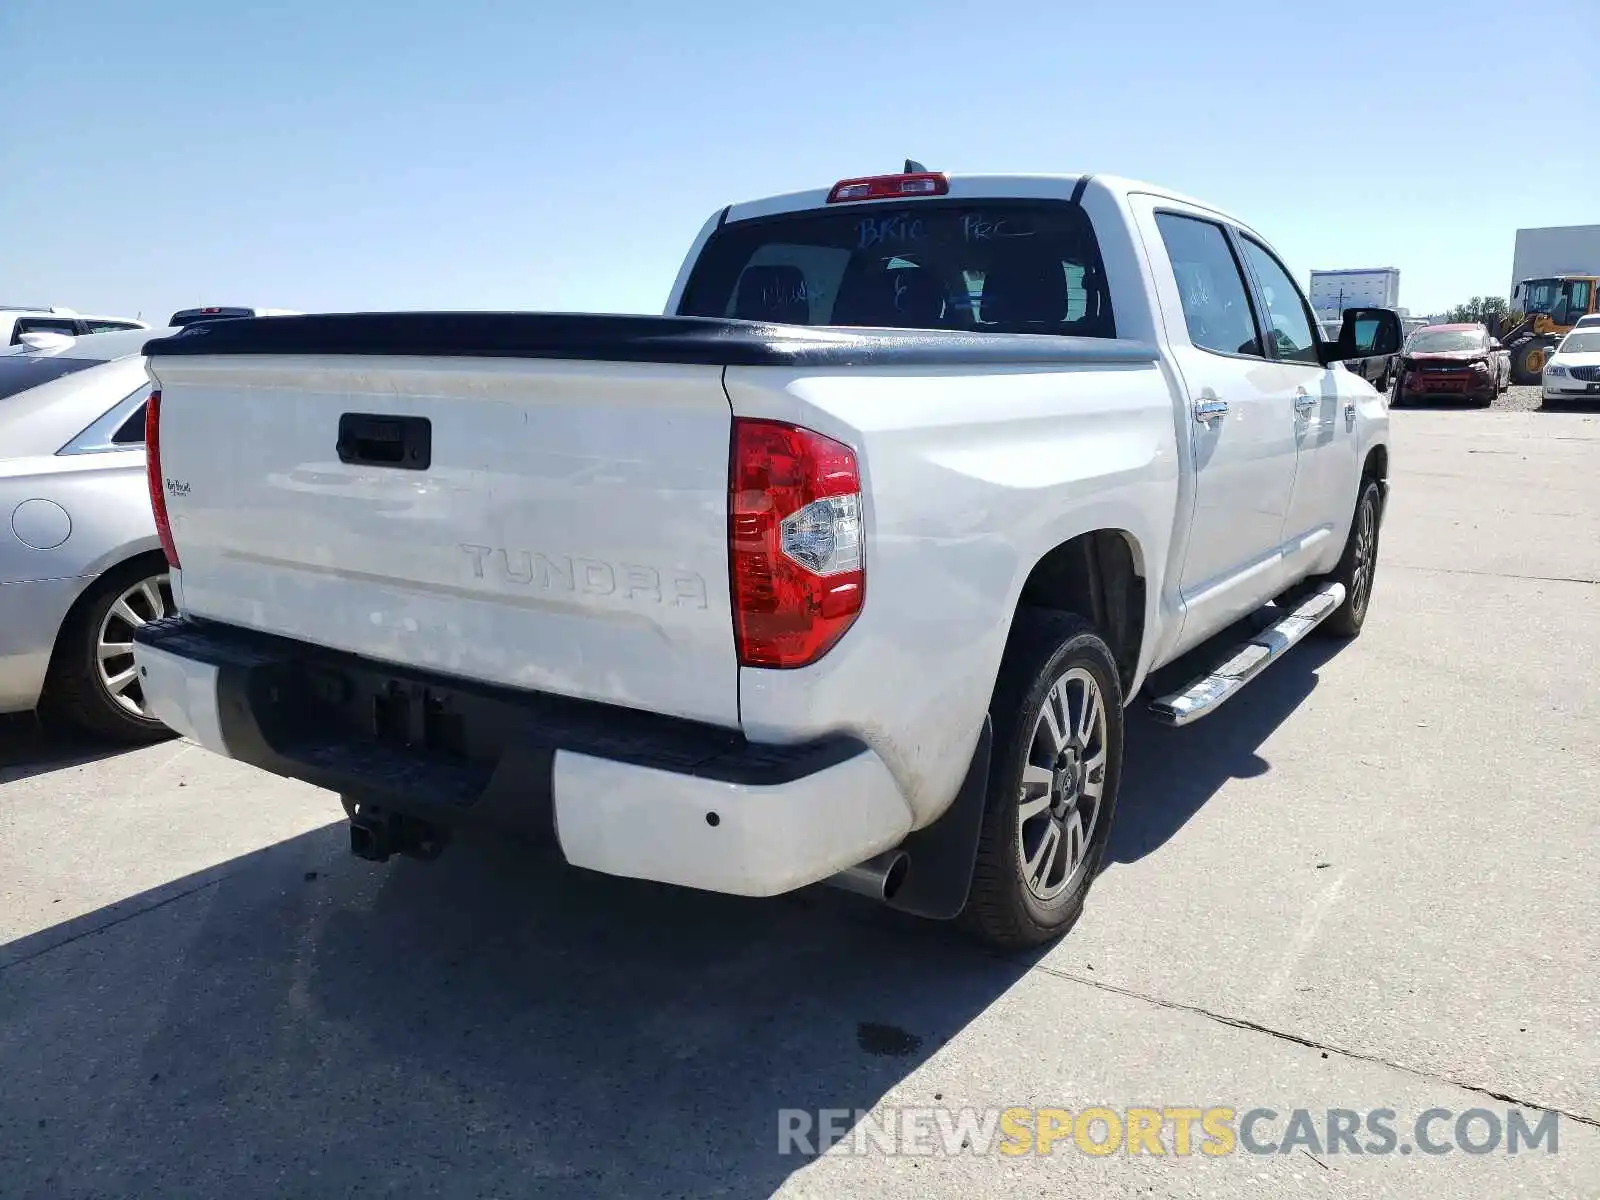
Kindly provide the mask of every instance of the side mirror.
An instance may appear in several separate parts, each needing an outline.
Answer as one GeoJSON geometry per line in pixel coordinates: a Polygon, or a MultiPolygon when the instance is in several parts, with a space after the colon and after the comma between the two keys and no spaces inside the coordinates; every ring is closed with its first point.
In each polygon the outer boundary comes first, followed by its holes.
{"type": "Polygon", "coordinates": [[[1374,308],[1353,308],[1345,310],[1339,336],[1332,348],[1330,361],[1345,361],[1356,358],[1393,354],[1400,350],[1403,339],[1403,330],[1400,318],[1393,310],[1374,308]]]}

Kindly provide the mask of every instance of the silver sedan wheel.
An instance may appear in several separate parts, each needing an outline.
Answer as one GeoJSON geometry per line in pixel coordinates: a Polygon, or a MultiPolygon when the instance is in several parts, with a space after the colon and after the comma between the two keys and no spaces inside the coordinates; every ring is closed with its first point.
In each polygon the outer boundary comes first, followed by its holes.
{"type": "Polygon", "coordinates": [[[1042,901],[1051,901],[1076,884],[1086,864],[1102,813],[1108,749],[1107,714],[1104,699],[1091,673],[1075,666],[1058,679],[1046,696],[1032,736],[1022,774],[1017,827],[1017,848],[1023,876],[1031,895],[1042,901]]]}
{"type": "Polygon", "coordinates": [[[170,577],[163,573],[139,581],[127,589],[113,602],[100,624],[96,641],[96,662],[99,682],[109,698],[132,715],[147,720],[152,719],[141,690],[133,657],[133,633],[139,627],[172,614],[177,610],[171,592],[170,577]]]}

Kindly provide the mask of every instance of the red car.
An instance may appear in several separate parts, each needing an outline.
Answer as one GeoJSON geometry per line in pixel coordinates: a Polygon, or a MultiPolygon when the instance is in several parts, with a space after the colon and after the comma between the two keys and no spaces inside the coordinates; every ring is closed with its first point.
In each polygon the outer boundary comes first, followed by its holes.
{"type": "Polygon", "coordinates": [[[1443,324],[1423,327],[1414,332],[1402,350],[1396,370],[1395,402],[1441,397],[1474,400],[1487,407],[1510,383],[1509,356],[1481,324],[1443,324]]]}

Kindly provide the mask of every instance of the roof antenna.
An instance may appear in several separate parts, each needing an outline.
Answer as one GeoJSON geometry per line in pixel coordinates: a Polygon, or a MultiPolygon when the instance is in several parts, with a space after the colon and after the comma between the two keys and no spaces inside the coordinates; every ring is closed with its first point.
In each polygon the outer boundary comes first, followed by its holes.
{"type": "Polygon", "coordinates": [[[904,171],[905,174],[923,173],[928,173],[927,168],[919,162],[909,158],[905,160],[904,171]]]}

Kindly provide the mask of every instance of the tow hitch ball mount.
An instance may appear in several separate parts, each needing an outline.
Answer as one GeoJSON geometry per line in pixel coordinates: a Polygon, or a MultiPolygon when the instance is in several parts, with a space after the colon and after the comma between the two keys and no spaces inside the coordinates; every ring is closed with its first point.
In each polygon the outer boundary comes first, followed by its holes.
{"type": "Polygon", "coordinates": [[[384,862],[396,854],[424,860],[433,860],[442,853],[449,840],[448,830],[419,819],[398,814],[363,808],[350,818],[349,829],[351,854],[359,858],[375,862],[384,862]]]}

